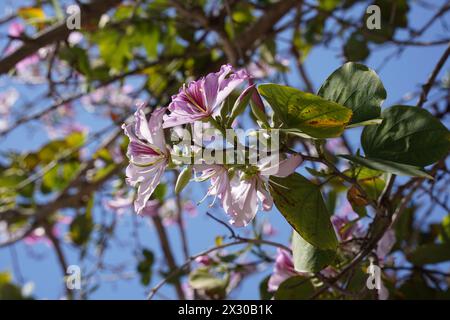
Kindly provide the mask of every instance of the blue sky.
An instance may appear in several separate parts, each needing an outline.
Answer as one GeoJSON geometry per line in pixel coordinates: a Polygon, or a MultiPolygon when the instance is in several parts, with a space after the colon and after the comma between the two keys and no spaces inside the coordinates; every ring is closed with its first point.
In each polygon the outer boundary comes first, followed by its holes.
{"type": "MultiPolygon", "coordinates": [[[[431,71],[444,50],[445,46],[433,47],[410,47],[399,57],[394,58],[378,73],[389,95],[382,107],[389,106],[397,102],[407,93],[417,90],[427,79],[431,71]]],[[[17,244],[14,249],[19,259],[21,272],[26,281],[33,281],[35,286],[34,295],[40,298],[56,298],[62,294],[61,273],[53,251],[44,244],[35,245],[31,248],[23,244],[17,244]]],[[[204,213],[207,209],[207,204],[203,203],[196,218],[187,218],[187,228],[190,250],[192,254],[213,246],[215,237],[227,233],[224,228],[207,217],[204,213]]],[[[340,51],[319,47],[312,50],[305,62],[307,70],[316,88],[325,80],[328,75],[342,64],[343,60],[338,55],[340,51]]],[[[125,269],[134,272],[136,263],[131,251],[131,234],[133,230],[133,219],[129,214],[121,217],[118,232],[121,243],[113,245],[113,249],[108,251],[107,259],[110,263],[117,262],[125,265],[125,269]]],[[[47,134],[35,123],[30,127],[15,130],[5,141],[0,141],[0,151],[17,150],[23,152],[38,149],[47,139],[47,134]]],[[[136,277],[131,279],[111,282],[105,280],[101,287],[90,297],[100,299],[144,299],[148,288],[143,288],[136,277]]],[[[258,213],[259,218],[268,219],[279,232],[273,239],[287,244],[291,228],[276,210],[268,213],[258,213]]],[[[140,227],[139,232],[143,244],[154,251],[158,260],[157,265],[161,263],[162,258],[153,228],[145,219],[137,218],[140,227]]],[[[270,265],[265,272],[251,277],[235,294],[233,298],[259,298],[258,288],[259,282],[272,270],[270,265]]],[[[383,62],[393,49],[374,50],[365,64],[375,69],[383,62]]],[[[108,125],[107,121],[99,122],[98,118],[79,107],[78,113],[81,121],[91,126],[95,123],[96,128],[108,125]]],[[[0,252],[0,270],[13,270],[13,262],[10,248],[2,248],[0,252]]],[[[409,19],[417,26],[423,25],[429,18],[429,12],[418,8],[410,13],[409,19]]],[[[172,226],[169,230],[170,241],[176,249],[178,263],[182,261],[177,228],[172,226]]],[[[64,247],[70,265],[78,262],[77,252],[67,243],[64,247]]],[[[192,199],[195,203],[202,198],[204,187],[197,186],[189,189],[192,199]]],[[[0,79],[0,91],[12,85],[17,87],[17,83],[11,83],[9,77],[3,76],[0,79]]],[[[359,146],[358,129],[354,129],[349,138],[354,146],[359,146]]],[[[437,24],[428,31],[429,35],[442,34],[442,29],[437,24]]],[[[294,70],[289,77],[290,84],[299,84],[298,75],[294,70]]],[[[169,286],[160,290],[165,296],[173,297],[173,291],[169,286]]],[[[32,89],[20,86],[22,94],[33,96],[32,89]]],[[[211,211],[218,217],[225,218],[220,208],[211,211]]],[[[437,211],[434,215],[438,221],[445,213],[437,211]]],[[[155,284],[160,277],[154,276],[151,286],[155,284]]],[[[339,48],[338,43],[332,43],[331,48],[339,48]]],[[[37,102],[36,109],[46,105],[37,102]]],[[[245,234],[246,229],[237,229],[240,233],[245,234]]],[[[443,72],[450,69],[447,62],[443,72]]],[[[408,104],[415,105],[415,99],[408,104]]],[[[6,29],[2,28],[0,32],[4,33],[6,29]]]]}

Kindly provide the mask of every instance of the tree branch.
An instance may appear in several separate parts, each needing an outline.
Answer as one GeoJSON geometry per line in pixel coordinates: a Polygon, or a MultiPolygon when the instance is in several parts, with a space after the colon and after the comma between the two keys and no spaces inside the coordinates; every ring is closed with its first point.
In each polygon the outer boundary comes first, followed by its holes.
{"type": "MultiPolygon", "coordinates": [[[[69,30],[66,25],[66,20],[64,20],[40,32],[33,37],[31,37],[21,46],[16,50],[2,59],[0,61],[0,74],[6,73],[16,65],[20,61],[36,52],[41,48],[55,42],[65,40],[73,30],[69,30]]],[[[94,24],[95,26],[98,22],[98,19],[107,11],[121,2],[121,0],[91,0],[93,1],[89,4],[81,6],[80,11],[81,16],[82,28],[94,24]]]]}

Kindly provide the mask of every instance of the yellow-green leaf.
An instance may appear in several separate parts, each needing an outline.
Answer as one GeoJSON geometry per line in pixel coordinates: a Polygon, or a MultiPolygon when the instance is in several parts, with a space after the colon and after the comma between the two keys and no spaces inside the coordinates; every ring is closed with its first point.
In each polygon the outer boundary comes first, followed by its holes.
{"type": "Polygon", "coordinates": [[[312,137],[317,138],[328,138],[340,136],[351,119],[353,113],[350,109],[332,101],[327,100],[315,95],[301,91],[291,87],[274,84],[264,84],[257,87],[260,94],[269,102],[275,113],[281,120],[284,124],[284,129],[289,129],[300,130],[312,137]]]}

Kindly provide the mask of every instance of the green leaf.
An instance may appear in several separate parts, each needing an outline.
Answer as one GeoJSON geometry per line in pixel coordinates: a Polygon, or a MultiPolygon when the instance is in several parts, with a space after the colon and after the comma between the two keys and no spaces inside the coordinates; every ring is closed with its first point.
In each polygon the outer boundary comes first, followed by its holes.
{"type": "Polygon", "coordinates": [[[11,280],[12,280],[10,274],[6,272],[0,272],[0,300],[21,300],[26,298],[23,296],[21,288],[12,283],[11,280]]]}
{"type": "Polygon", "coordinates": [[[448,291],[438,291],[430,287],[423,275],[420,272],[414,271],[407,280],[403,282],[401,286],[397,289],[395,293],[400,297],[405,300],[435,300],[441,298],[441,300],[443,295],[447,294],[446,300],[448,297],[448,291]]]}
{"type": "Polygon", "coordinates": [[[367,42],[363,35],[358,32],[354,32],[349,38],[345,44],[343,49],[345,57],[349,61],[363,61],[369,56],[370,52],[368,47],[367,42]]]}
{"type": "Polygon", "coordinates": [[[148,285],[150,283],[152,275],[152,266],[154,262],[154,255],[151,251],[147,249],[143,249],[142,253],[143,257],[139,262],[137,266],[137,270],[140,275],[140,279],[142,284],[144,285],[148,285]]]}
{"type": "Polygon", "coordinates": [[[57,165],[45,173],[42,179],[42,187],[41,185],[43,191],[58,191],[64,189],[70,182],[77,172],[80,166],[80,162],[72,161],[71,162],[63,163],[57,165]]]}
{"type": "Polygon", "coordinates": [[[77,215],[71,223],[69,227],[69,236],[72,242],[78,246],[82,246],[86,244],[89,240],[93,230],[94,230],[94,222],[92,216],[92,209],[94,202],[92,197],[88,203],[86,207],[86,211],[84,213],[77,215]]]}
{"type": "Polygon", "coordinates": [[[415,265],[421,266],[425,264],[433,264],[442,262],[450,260],[450,243],[432,243],[430,244],[425,244],[419,247],[413,252],[407,256],[408,260],[415,265]]]}
{"type": "Polygon", "coordinates": [[[441,226],[441,238],[444,242],[449,243],[450,243],[450,212],[448,215],[443,218],[441,226]]]}
{"type": "Polygon", "coordinates": [[[334,260],[336,253],[332,250],[322,250],[317,248],[306,241],[296,232],[293,232],[292,244],[293,258],[295,270],[299,272],[312,272],[312,273],[320,271],[327,266],[334,260]]]}
{"type": "Polygon", "coordinates": [[[359,156],[347,155],[338,155],[338,156],[372,169],[377,170],[388,172],[398,175],[403,176],[415,176],[424,178],[433,179],[433,177],[426,173],[422,168],[418,167],[394,162],[380,159],[371,158],[367,158],[359,156]]]}
{"type": "Polygon", "coordinates": [[[345,64],[336,70],[328,77],[319,90],[318,95],[328,100],[333,101],[349,108],[353,111],[353,115],[350,124],[358,123],[379,117],[381,109],[381,105],[386,98],[386,91],[381,81],[375,71],[361,64],[350,62],[345,64]]]}
{"type": "Polygon", "coordinates": [[[381,159],[420,167],[429,165],[437,161],[443,157],[448,153],[450,146],[450,132],[442,123],[426,110],[418,107],[405,106],[397,105],[384,110],[382,114],[383,121],[381,125],[365,127],[361,137],[361,143],[367,157],[381,159]]]}
{"type": "Polygon", "coordinates": [[[259,286],[260,299],[263,300],[269,300],[271,299],[273,295],[268,290],[268,283],[270,279],[271,275],[266,276],[261,282],[259,286]]]}
{"type": "Polygon", "coordinates": [[[273,109],[275,113],[283,122],[288,129],[298,129],[307,134],[315,138],[328,138],[340,136],[350,120],[352,113],[349,109],[341,105],[312,94],[303,92],[291,87],[274,84],[261,84],[258,88],[259,93],[266,99],[273,109]]]}
{"type": "Polygon", "coordinates": [[[60,59],[65,61],[80,73],[88,77],[91,77],[91,68],[88,55],[87,50],[82,48],[78,46],[71,47],[64,47],[59,50],[59,55],[60,59]]]}
{"type": "Polygon", "coordinates": [[[294,276],[289,278],[283,282],[281,284],[275,294],[275,300],[296,300],[309,299],[314,293],[315,288],[314,287],[309,279],[299,275],[300,276],[294,276]]]}
{"type": "Polygon", "coordinates": [[[184,189],[189,182],[191,178],[192,174],[192,167],[190,166],[186,166],[179,174],[176,182],[175,189],[175,193],[178,194],[184,189]]]}
{"type": "Polygon", "coordinates": [[[319,186],[311,182],[299,174],[295,173],[285,178],[271,176],[269,181],[270,191],[276,206],[290,224],[301,236],[304,239],[312,245],[320,249],[329,249],[334,250],[338,244],[336,235],[330,220],[330,215],[324,202],[319,186]]]}
{"type": "Polygon", "coordinates": [[[382,119],[380,118],[376,118],[374,119],[368,120],[352,124],[347,126],[346,128],[348,129],[357,127],[373,125],[377,125],[382,123],[382,119]]]}
{"type": "Polygon", "coordinates": [[[191,272],[189,276],[189,285],[194,289],[220,292],[226,288],[228,284],[228,277],[220,278],[210,273],[209,269],[205,267],[201,267],[191,272]]]}
{"type": "Polygon", "coordinates": [[[151,197],[151,199],[155,199],[161,201],[159,202],[163,202],[167,192],[167,185],[164,183],[160,183],[155,189],[151,197]]]}

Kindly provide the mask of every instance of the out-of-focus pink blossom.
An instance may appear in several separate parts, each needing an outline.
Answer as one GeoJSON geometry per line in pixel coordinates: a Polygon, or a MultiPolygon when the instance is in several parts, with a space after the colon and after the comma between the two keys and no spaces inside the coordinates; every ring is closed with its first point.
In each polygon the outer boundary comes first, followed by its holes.
{"type": "Polygon", "coordinates": [[[46,235],[46,233],[43,227],[39,227],[39,228],[34,229],[28,236],[24,238],[24,243],[28,245],[34,245],[38,243],[42,242],[49,246],[53,245],[46,235]]]}
{"type": "Polygon", "coordinates": [[[182,289],[184,293],[186,300],[194,300],[194,289],[187,283],[183,283],[182,285],[182,289]]]}
{"type": "Polygon", "coordinates": [[[293,261],[292,255],[285,250],[278,248],[273,272],[268,282],[268,292],[275,292],[278,288],[282,282],[293,276],[301,274],[299,272],[295,271],[293,261]]]}
{"type": "Polygon", "coordinates": [[[19,94],[17,90],[13,88],[10,88],[5,91],[0,93],[0,131],[6,130],[8,128],[9,124],[9,119],[10,111],[12,107],[18,99],[19,98],[19,94]]]}
{"type": "MultiPolygon", "coordinates": [[[[28,245],[34,245],[39,243],[43,243],[49,246],[52,246],[52,243],[48,237],[44,228],[42,227],[38,227],[31,232],[28,236],[24,238],[24,243],[28,245]]],[[[73,221],[72,217],[66,216],[58,216],[57,221],[53,226],[51,232],[54,237],[59,237],[60,233],[60,229],[61,225],[68,225],[73,221]]]]}
{"type": "Polygon", "coordinates": [[[171,127],[193,122],[207,118],[218,114],[222,103],[236,87],[243,83],[249,76],[245,70],[234,71],[231,65],[223,65],[219,72],[209,74],[205,77],[191,83],[187,86],[182,87],[177,95],[172,96],[172,101],[168,107],[170,114],[164,117],[164,128],[171,127]]]}
{"type": "Polygon", "coordinates": [[[113,161],[115,162],[113,163],[119,164],[123,162],[124,158],[121,148],[119,144],[114,144],[110,149],[110,153],[113,161]]]}
{"type": "MultiPolygon", "coordinates": [[[[156,199],[152,200],[149,200],[146,205],[141,214],[144,216],[153,217],[157,215],[161,218],[164,226],[168,227],[179,223],[179,219],[178,215],[179,213],[178,202],[176,198],[172,197],[164,200],[163,203],[156,199]]],[[[189,213],[185,206],[187,202],[190,211],[191,209],[191,205],[188,201],[181,204],[181,212],[182,214],[185,210],[191,217],[195,216],[192,211],[189,213]]],[[[196,209],[194,209],[195,213],[196,215],[196,209]]]]}
{"type": "MultiPolygon", "coordinates": [[[[40,65],[41,57],[39,53],[35,53],[28,56],[16,63],[15,67],[17,74],[18,78],[23,81],[29,83],[42,83],[45,79],[41,74],[41,70],[40,65]]],[[[23,34],[25,29],[23,25],[18,22],[14,22],[9,25],[8,34],[9,36],[15,38],[19,37],[23,34]]],[[[11,54],[21,45],[22,41],[20,40],[12,40],[4,52],[8,55],[11,54]]]]}
{"type": "Polygon", "coordinates": [[[140,215],[151,195],[159,183],[168,163],[169,155],[169,151],[166,146],[162,124],[162,120],[165,110],[162,108],[154,110],[149,120],[147,122],[143,104],[136,110],[134,122],[130,124],[121,126],[130,140],[128,147],[127,156],[130,161],[126,170],[127,182],[133,187],[138,186],[137,195],[136,199],[134,203],[136,212],[140,215]]]}
{"type": "Polygon", "coordinates": [[[182,205],[183,206],[183,210],[191,217],[196,217],[198,213],[197,208],[193,201],[189,200],[185,201],[184,201],[182,205]]]}
{"type": "Polygon", "coordinates": [[[196,262],[204,266],[208,266],[212,263],[212,259],[207,255],[203,255],[198,257],[195,259],[195,263],[196,262]]]}
{"type": "Polygon", "coordinates": [[[24,25],[16,21],[15,21],[11,23],[8,28],[8,35],[11,37],[16,38],[22,35],[25,30],[25,29],[24,25]]]}
{"type": "Polygon", "coordinates": [[[133,200],[133,195],[131,194],[125,195],[121,193],[119,193],[113,198],[104,202],[104,207],[114,212],[119,215],[123,215],[126,212],[132,208],[133,200]]]}
{"type": "Polygon", "coordinates": [[[362,227],[359,222],[353,221],[358,217],[353,211],[350,204],[347,202],[341,209],[337,210],[337,213],[331,217],[332,223],[341,241],[345,241],[362,236],[362,227]]]}
{"type": "Polygon", "coordinates": [[[43,116],[42,120],[45,124],[48,134],[50,138],[57,138],[64,137],[71,134],[76,132],[80,133],[87,134],[89,129],[88,127],[80,123],[75,120],[75,112],[71,104],[64,104],[56,110],[43,116]]]}
{"type": "Polygon", "coordinates": [[[396,237],[395,232],[393,229],[389,229],[378,242],[377,247],[376,254],[381,264],[383,262],[385,258],[390,252],[395,244],[396,240],[396,237]]]}
{"type": "Polygon", "coordinates": [[[112,110],[119,113],[125,111],[129,110],[130,107],[137,104],[137,100],[136,100],[130,95],[134,89],[130,85],[126,85],[118,87],[112,85],[108,85],[97,89],[88,95],[84,96],[81,100],[82,104],[89,112],[93,112],[97,110],[99,105],[108,105],[108,113],[112,110]]]}
{"type": "MultiPolygon", "coordinates": [[[[258,79],[262,78],[266,78],[271,76],[275,74],[277,72],[277,68],[263,61],[256,61],[250,63],[247,68],[248,73],[254,78],[258,79]]],[[[280,66],[285,68],[289,66],[289,60],[287,57],[283,57],[277,56],[276,61],[279,65],[280,66]]]]}
{"type": "Polygon", "coordinates": [[[72,46],[76,45],[82,41],[83,39],[83,34],[80,32],[71,32],[67,39],[68,43],[72,46]]]}
{"type": "Polygon", "coordinates": [[[262,234],[265,236],[270,237],[276,235],[278,231],[275,228],[270,222],[266,221],[265,220],[262,226],[262,234]]]}
{"type": "Polygon", "coordinates": [[[334,154],[342,154],[347,152],[347,151],[344,145],[342,138],[330,138],[332,139],[327,139],[325,147],[326,147],[326,149],[334,154]]]}
{"type": "Polygon", "coordinates": [[[142,216],[150,217],[154,217],[158,215],[161,204],[159,200],[153,199],[154,200],[149,200],[146,204],[145,208],[142,211],[142,216]]]}

